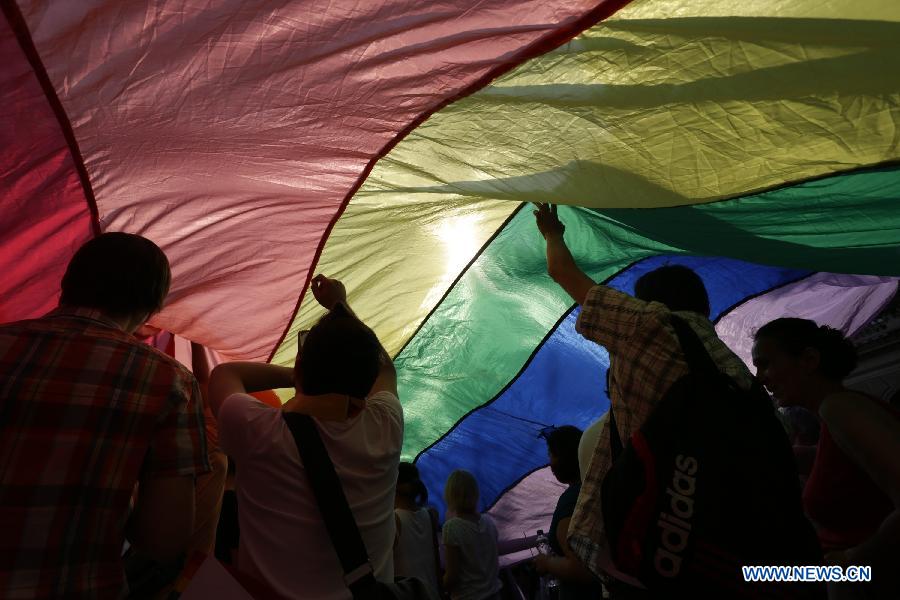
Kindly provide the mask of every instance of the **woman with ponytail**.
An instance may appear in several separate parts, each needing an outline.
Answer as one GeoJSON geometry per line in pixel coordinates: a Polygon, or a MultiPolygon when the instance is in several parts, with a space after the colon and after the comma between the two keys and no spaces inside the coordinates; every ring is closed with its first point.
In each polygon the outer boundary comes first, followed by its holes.
{"type": "Polygon", "coordinates": [[[821,428],[814,464],[802,494],[806,513],[816,526],[828,562],[839,566],[867,565],[872,567],[872,584],[830,584],[829,597],[900,598],[900,581],[896,566],[900,561],[900,414],[887,404],[845,387],[843,381],[855,368],[857,360],[855,348],[838,330],[805,319],[781,318],[764,325],[756,332],[753,357],[759,379],[782,406],[800,406],[819,416],[821,428]]]}
{"type": "Polygon", "coordinates": [[[437,540],[437,517],[435,511],[427,507],[428,493],[426,487],[420,479],[417,467],[411,463],[401,462],[399,466],[395,500],[396,534],[394,548],[394,569],[396,577],[417,577],[431,587],[435,598],[440,596],[438,570],[440,562],[437,540]]]}

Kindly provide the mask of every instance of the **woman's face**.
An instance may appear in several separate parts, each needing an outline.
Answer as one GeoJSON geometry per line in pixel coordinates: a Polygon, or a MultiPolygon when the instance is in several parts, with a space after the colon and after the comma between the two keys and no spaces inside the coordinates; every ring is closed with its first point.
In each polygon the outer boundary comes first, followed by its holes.
{"type": "Polygon", "coordinates": [[[795,406],[804,404],[804,392],[809,389],[810,377],[814,374],[818,357],[812,357],[810,353],[805,351],[798,356],[793,355],[782,348],[775,340],[763,337],[755,342],[752,352],[753,363],[756,368],[758,379],[776,399],[781,406],[795,406]],[[816,359],[813,363],[812,358],[816,359]]]}

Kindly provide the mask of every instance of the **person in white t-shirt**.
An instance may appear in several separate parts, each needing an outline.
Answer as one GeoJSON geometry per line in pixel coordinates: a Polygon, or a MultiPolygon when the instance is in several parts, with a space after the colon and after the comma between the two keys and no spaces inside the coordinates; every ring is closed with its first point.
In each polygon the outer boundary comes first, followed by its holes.
{"type": "Polygon", "coordinates": [[[392,362],[372,330],[359,321],[348,306],[342,282],[321,276],[314,277],[311,288],[316,300],[329,311],[306,335],[302,336],[294,369],[259,363],[226,363],[215,368],[210,379],[210,402],[219,422],[220,447],[236,461],[240,542],[237,561],[239,570],[283,598],[351,599],[335,552],[308,482],[291,432],[282,416],[282,411],[303,413],[313,416],[365,543],[376,578],[387,583],[394,581],[393,548],[395,535],[394,496],[403,432],[403,413],[397,396],[396,375],[392,362]],[[298,393],[279,410],[264,404],[247,394],[257,391],[295,386],[298,393]]]}
{"type": "Polygon", "coordinates": [[[455,470],[450,475],[445,485],[444,494],[449,516],[443,527],[443,540],[445,548],[445,571],[443,583],[452,600],[499,600],[502,585],[499,579],[498,546],[498,531],[492,519],[486,514],[480,514],[477,509],[479,491],[476,479],[469,471],[455,470]]]}
{"type": "Polygon", "coordinates": [[[395,577],[418,577],[431,589],[435,597],[440,597],[439,577],[440,567],[440,560],[437,542],[437,532],[438,522],[436,510],[427,506],[428,492],[420,478],[417,466],[408,462],[401,462],[399,466],[394,509],[397,535],[394,547],[395,577]]]}

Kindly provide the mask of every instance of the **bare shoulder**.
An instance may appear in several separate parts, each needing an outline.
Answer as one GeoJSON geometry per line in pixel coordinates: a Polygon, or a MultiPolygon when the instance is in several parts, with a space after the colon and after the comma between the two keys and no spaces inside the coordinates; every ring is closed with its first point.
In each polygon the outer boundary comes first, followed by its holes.
{"type": "Polygon", "coordinates": [[[838,426],[842,424],[854,424],[859,425],[873,421],[882,421],[886,418],[893,420],[897,420],[887,406],[875,399],[862,393],[851,390],[845,390],[840,392],[831,394],[826,397],[819,408],[819,414],[829,427],[838,426]]]}

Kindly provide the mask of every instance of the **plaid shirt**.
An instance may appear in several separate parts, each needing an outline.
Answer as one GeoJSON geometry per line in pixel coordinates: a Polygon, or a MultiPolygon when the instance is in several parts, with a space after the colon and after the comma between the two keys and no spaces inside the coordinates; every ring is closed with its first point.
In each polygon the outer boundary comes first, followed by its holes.
{"type": "MultiPolygon", "coordinates": [[[[645,302],[609,287],[598,285],[590,290],[576,324],[576,330],[585,337],[606,347],[611,357],[609,391],[611,406],[623,443],[640,428],[674,382],[687,373],[688,368],[670,320],[671,311],[659,302],[645,302]]],[[[609,421],[602,428],[569,528],[569,541],[574,552],[598,575],[610,562],[603,522],[600,491],[603,480],[611,465],[609,421]]],[[[715,363],[742,387],[749,388],[752,384],[752,376],[744,363],[717,337],[713,324],[699,313],[679,310],[678,314],[699,337],[715,363]]]]}
{"type": "Polygon", "coordinates": [[[119,597],[127,591],[121,556],[130,499],[139,478],[198,474],[208,470],[199,388],[193,376],[175,360],[133,338],[95,311],[80,309],[59,309],[40,319],[19,322],[0,327],[0,598],[69,597],[119,597]]]}

